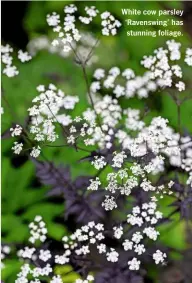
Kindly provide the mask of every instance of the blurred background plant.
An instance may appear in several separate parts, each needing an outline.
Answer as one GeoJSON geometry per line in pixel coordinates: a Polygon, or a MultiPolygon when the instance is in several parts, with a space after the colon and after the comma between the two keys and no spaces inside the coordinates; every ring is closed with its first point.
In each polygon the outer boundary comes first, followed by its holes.
{"type": "MultiPolygon", "coordinates": [[[[2,244],[17,248],[28,239],[28,229],[27,224],[37,215],[42,215],[48,227],[48,236],[56,247],[63,234],[74,230],[75,220],[66,216],[64,199],[50,192],[50,185],[58,190],[58,170],[60,183],[59,187],[66,186],[66,180],[72,180],[78,183],[77,176],[85,176],[82,184],[86,187],[87,177],[94,174],[93,168],[86,162],[77,165],[77,161],[86,156],[83,152],[80,153],[68,148],[51,148],[45,149],[45,155],[48,160],[54,160],[55,165],[33,162],[25,156],[14,156],[11,150],[12,144],[8,130],[12,124],[12,121],[23,124],[27,122],[27,110],[31,105],[31,101],[35,94],[35,87],[41,84],[55,83],[60,88],[71,94],[78,95],[81,102],[72,115],[78,115],[87,105],[86,91],[80,68],[74,66],[74,56],[64,57],[60,50],[50,49],[50,39],[52,35],[46,21],[46,15],[54,10],[62,15],[64,3],[74,3],[70,1],[61,1],[7,2],[3,1],[2,6],[2,42],[9,43],[13,46],[15,50],[28,48],[34,55],[33,60],[27,64],[17,63],[21,75],[11,79],[2,76],[2,104],[4,111],[2,119],[2,244]]],[[[106,68],[117,65],[123,69],[127,68],[133,68],[137,74],[141,74],[145,71],[139,63],[144,54],[151,54],[154,49],[164,45],[168,38],[159,37],[155,38],[147,37],[126,37],[125,25],[121,30],[117,41],[115,37],[102,38],[96,50],[92,64],[87,68],[90,78],[95,68],[99,67],[106,68]]],[[[158,282],[173,283],[192,282],[191,275],[186,278],[185,269],[189,274],[192,258],[189,247],[191,239],[187,239],[186,228],[186,223],[177,217],[176,224],[168,224],[161,228],[165,231],[162,238],[162,242],[178,251],[187,250],[183,262],[178,252],[173,253],[173,259],[170,265],[161,270],[160,275],[151,267],[144,282],[158,282]]],[[[182,30],[184,35],[176,40],[180,41],[184,46],[191,46],[192,38],[191,28],[192,22],[192,2],[173,1],[169,2],[144,2],[98,1],[93,4],[102,11],[108,10],[123,22],[125,18],[121,13],[121,8],[148,9],[156,9],[154,10],[173,8],[184,9],[184,26],[168,27],[174,30],[182,30]]],[[[159,115],[168,118],[172,127],[177,129],[177,107],[164,90],[164,95],[157,93],[144,101],[133,98],[126,101],[127,106],[137,108],[146,107],[152,109],[150,115],[159,115]]],[[[8,256],[6,260],[6,266],[2,271],[3,279],[7,283],[13,283],[20,264],[17,259],[13,259],[8,256]]],[[[192,102],[186,101],[181,108],[181,124],[183,131],[191,128],[192,102]]],[[[76,272],[71,272],[65,279],[65,283],[73,283],[76,277],[76,272]]],[[[85,6],[94,2],[76,2],[81,12],[85,6]]],[[[95,24],[90,26],[92,32],[97,35],[99,31],[99,26],[95,24]]],[[[166,198],[162,200],[167,206],[165,214],[170,214],[169,202],[166,198]]],[[[62,274],[67,273],[72,267],[67,266],[57,272],[62,274]]],[[[185,73],[189,86],[191,86],[191,73],[185,73]]],[[[131,16],[132,19],[142,19],[142,16],[131,16]]],[[[165,15],[162,19],[175,18],[165,15]]],[[[148,19],[155,19],[152,15],[148,19]]],[[[153,30],[155,26],[147,28],[153,30]]],[[[83,180],[79,180],[81,187],[83,180]]]]}

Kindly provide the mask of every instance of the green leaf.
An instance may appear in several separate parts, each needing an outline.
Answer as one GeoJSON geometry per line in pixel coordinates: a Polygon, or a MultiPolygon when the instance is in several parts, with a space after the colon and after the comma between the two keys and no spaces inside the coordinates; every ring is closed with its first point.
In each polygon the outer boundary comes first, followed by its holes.
{"type": "Polygon", "coordinates": [[[79,276],[75,271],[74,273],[72,266],[68,265],[63,265],[65,266],[56,266],[55,271],[56,274],[61,275],[61,276],[65,283],[74,283],[77,278],[78,280],[79,276]]]}

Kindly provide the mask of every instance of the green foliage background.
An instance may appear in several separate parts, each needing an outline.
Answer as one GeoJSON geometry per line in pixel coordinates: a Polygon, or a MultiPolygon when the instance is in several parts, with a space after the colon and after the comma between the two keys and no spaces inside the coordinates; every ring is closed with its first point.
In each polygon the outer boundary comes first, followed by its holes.
{"type": "MultiPolygon", "coordinates": [[[[13,139],[3,139],[2,144],[2,242],[13,245],[26,242],[28,235],[27,224],[37,215],[42,215],[48,226],[49,236],[57,240],[63,235],[68,232],[64,225],[55,221],[56,216],[63,219],[64,203],[53,203],[46,195],[48,187],[35,184],[35,168],[31,161],[24,160],[21,164],[15,166],[14,158],[11,150],[13,139]]],[[[86,89],[80,68],[74,64],[72,57],[62,59],[58,55],[50,54],[46,51],[40,51],[31,62],[24,64],[17,62],[20,73],[17,77],[10,79],[4,76],[2,78],[2,85],[6,99],[9,103],[10,109],[3,100],[4,113],[2,117],[2,132],[6,131],[13,121],[23,124],[27,116],[27,109],[31,106],[31,101],[36,95],[36,85],[50,83],[49,75],[58,74],[61,80],[55,83],[68,94],[79,95],[80,103],[73,114],[76,115],[87,106],[86,95],[86,89]]],[[[109,68],[116,65],[122,69],[133,68],[137,74],[141,74],[145,71],[140,64],[143,55],[151,54],[154,49],[164,45],[167,38],[159,37],[155,38],[145,37],[127,37],[125,24],[118,37],[101,38],[101,42],[95,53],[99,56],[99,61],[88,69],[90,79],[95,67],[109,68]]],[[[55,11],[62,15],[64,5],[73,1],[35,1],[30,3],[27,12],[23,21],[23,25],[31,39],[43,34],[52,35],[46,21],[46,14],[55,11]]],[[[130,107],[142,108],[146,104],[152,107],[150,115],[161,115],[168,118],[172,126],[177,128],[177,119],[176,108],[173,102],[167,94],[160,92],[146,100],[131,99],[122,102],[130,107]]],[[[81,153],[77,153],[72,149],[61,149],[49,148],[44,151],[45,156],[57,164],[61,163],[70,165],[73,176],[92,174],[94,172],[87,161],[77,165],[77,160],[85,155],[81,153]]],[[[102,11],[108,10],[123,22],[127,17],[121,15],[121,8],[148,9],[162,9],[162,3],[142,1],[138,2],[104,1],[93,2],[76,2],[81,11],[87,5],[95,5],[102,11]]],[[[161,227],[165,231],[162,241],[179,249],[184,248],[184,223],[177,221],[178,225],[171,227],[161,227]]],[[[3,271],[3,277],[6,283],[13,283],[20,264],[16,259],[6,259],[6,267],[3,271]]],[[[190,130],[192,111],[192,103],[187,102],[181,106],[182,128],[190,130]]],[[[178,39],[184,46],[191,46],[191,37],[184,31],[184,36],[178,39]]],[[[173,8],[182,8],[182,3],[172,1],[167,4],[173,8]]],[[[93,33],[99,34],[99,23],[91,27],[93,33]]],[[[191,72],[184,68],[185,78],[189,81],[191,77],[191,72]]],[[[72,283],[77,275],[73,274],[65,282],[72,283]]],[[[168,208],[169,200],[164,200],[164,205],[168,205],[164,213],[169,213],[170,208],[168,208]]],[[[142,19],[142,16],[131,16],[132,20],[142,19]]],[[[182,27],[174,27],[174,30],[178,30],[182,27]]],[[[156,19],[156,17],[148,17],[148,19],[156,19]]],[[[161,20],[169,18],[165,16],[161,20]]],[[[70,269],[69,265],[66,270],[70,269]]]]}

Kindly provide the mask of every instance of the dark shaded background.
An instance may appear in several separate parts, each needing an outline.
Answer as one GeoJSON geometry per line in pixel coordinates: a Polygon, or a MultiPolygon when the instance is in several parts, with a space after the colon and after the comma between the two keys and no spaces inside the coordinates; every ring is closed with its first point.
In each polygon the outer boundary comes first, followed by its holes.
{"type": "Polygon", "coordinates": [[[28,42],[28,37],[26,31],[24,30],[23,23],[23,18],[25,14],[29,4],[29,1],[2,1],[1,4],[1,24],[2,30],[1,28],[2,41],[4,42],[8,42],[15,46],[19,48],[25,48],[28,42]]]}

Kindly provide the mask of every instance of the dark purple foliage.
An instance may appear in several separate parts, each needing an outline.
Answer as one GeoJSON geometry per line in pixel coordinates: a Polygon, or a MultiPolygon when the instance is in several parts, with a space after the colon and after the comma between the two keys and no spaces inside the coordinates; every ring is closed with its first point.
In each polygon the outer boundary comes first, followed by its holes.
{"type": "Polygon", "coordinates": [[[85,176],[77,177],[74,181],[72,180],[69,167],[56,166],[51,162],[44,162],[35,160],[34,162],[36,166],[36,174],[42,184],[51,186],[51,188],[47,194],[49,196],[57,196],[62,195],[65,200],[65,217],[74,216],[78,223],[87,223],[87,221],[98,221],[104,217],[105,213],[100,204],[102,200],[103,196],[103,192],[101,190],[98,192],[93,192],[87,193],[86,189],[90,182],[90,176],[85,176]]]}

